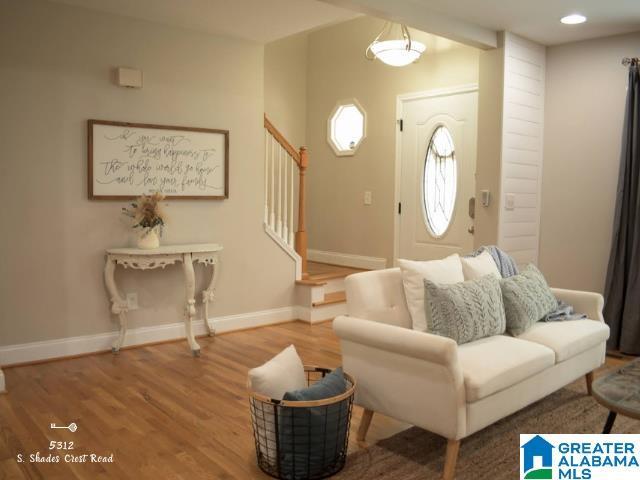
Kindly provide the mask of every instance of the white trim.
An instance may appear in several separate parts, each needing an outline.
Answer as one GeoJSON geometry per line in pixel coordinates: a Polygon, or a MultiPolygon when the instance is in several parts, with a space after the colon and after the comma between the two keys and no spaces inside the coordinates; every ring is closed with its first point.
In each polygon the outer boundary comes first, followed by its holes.
{"type": "Polygon", "coordinates": [[[5,379],[4,374],[0,368],[0,393],[6,393],[5,379]]]}
{"type": "Polygon", "coordinates": [[[300,320],[313,324],[323,321],[333,319],[338,316],[347,314],[347,309],[346,302],[341,302],[339,303],[335,303],[313,307],[297,306],[296,309],[296,317],[300,320]]]}
{"type": "Polygon", "coordinates": [[[401,102],[404,101],[418,100],[443,96],[468,93],[478,91],[478,83],[472,83],[470,84],[464,84],[456,86],[442,88],[425,91],[413,92],[397,95],[397,101],[401,102]]]}
{"type": "MultiPolygon", "coordinates": [[[[396,117],[398,122],[402,119],[403,113],[403,102],[466,93],[477,92],[479,88],[477,83],[458,85],[457,86],[403,94],[397,95],[396,102],[396,117]]],[[[400,216],[398,213],[398,205],[401,201],[401,156],[402,152],[401,133],[398,127],[396,131],[395,166],[394,212],[394,235],[393,258],[393,265],[396,266],[399,257],[400,239],[400,216]]]]}
{"type": "Polygon", "coordinates": [[[308,252],[308,260],[336,265],[345,266],[370,270],[386,269],[387,260],[385,258],[356,255],[336,252],[324,251],[309,249],[308,252]]]}
{"type": "MultiPolygon", "coordinates": [[[[80,336],[0,347],[0,365],[7,365],[111,350],[111,344],[119,336],[117,331],[98,334],[80,336]]],[[[296,307],[283,307],[275,309],[223,316],[210,319],[212,325],[218,333],[273,324],[298,319],[298,311],[296,307]]],[[[129,346],[185,338],[184,321],[157,326],[143,327],[128,330],[124,346],[129,346]]],[[[193,322],[194,335],[205,335],[207,331],[203,320],[197,320],[193,322]]],[[[0,377],[0,386],[3,386],[3,377],[0,377]]],[[[202,355],[206,355],[205,349],[202,355]]]]}
{"type": "Polygon", "coordinates": [[[263,222],[264,229],[267,234],[277,243],[280,248],[284,251],[295,261],[295,270],[296,268],[295,280],[301,280],[302,276],[302,265],[301,258],[296,251],[287,244],[284,241],[266,222],[263,222]]]}

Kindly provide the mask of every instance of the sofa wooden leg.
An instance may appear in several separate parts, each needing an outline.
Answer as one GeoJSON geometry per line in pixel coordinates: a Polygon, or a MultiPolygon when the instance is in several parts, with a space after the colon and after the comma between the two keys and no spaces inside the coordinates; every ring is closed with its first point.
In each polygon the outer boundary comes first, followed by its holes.
{"type": "Polygon", "coordinates": [[[453,480],[455,476],[456,465],[460,444],[460,440],[448,440],[445,456],[444,470],[443,475],[443,480],[453,480]]]}
{"type": "Polygon", "coordinates": [[[373,414],[374,412],[365,408],[360,423],[357,434],[357,441],[364,441],[372,420],[373,414]]]}
{"type": "Polygon", "coordinates": [[[592,385],[594,378],[594,373],[593,371],[588,373],[585,376],[587,389],[588,395],[592,396],[592,385]]]}

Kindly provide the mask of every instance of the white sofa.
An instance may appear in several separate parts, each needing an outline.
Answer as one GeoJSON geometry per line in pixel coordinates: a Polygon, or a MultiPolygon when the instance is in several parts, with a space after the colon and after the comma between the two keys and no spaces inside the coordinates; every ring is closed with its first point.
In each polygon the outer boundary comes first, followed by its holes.
{"type": "Polygon", "coordinates": [[[443,479],[453,479],[460,440],[513,413],[585,375],[589,392],[594,370],[604,363],[606,341],[610,332],[602,317],[603,297],[596,293],[552,289],[556,297],[574,306],[577,312],[585,313],[589,319],[549,323],[539,322],[519,337],[499,335],[461,345],[448,338],[413,330],[411,318],[406,305],[400,269],[395,268],[354,274],[346,279],[348,316],[337,317],[334,322],[334,330],[340,339],[344,368],[358,380],[355,402],[365,408],[357,439],[363,442],[374,412],[379,412],[443,436],[448,439],[443,479]]]}

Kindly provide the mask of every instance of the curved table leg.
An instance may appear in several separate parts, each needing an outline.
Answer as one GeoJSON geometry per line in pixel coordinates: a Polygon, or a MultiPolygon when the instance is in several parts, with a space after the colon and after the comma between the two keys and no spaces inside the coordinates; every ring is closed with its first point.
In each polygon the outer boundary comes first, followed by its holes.
{"type": "Polygon", "coordinates": [[[120,296],[116,285],[114,276],[116,264],[115,260],[107,256],[104,273],[105,283],[110,295],[110,300],[112,303],[111,312],[119,316],[120,326],[119,336],[112,344],[112,353],[118,353],[124,341],[127,327],[127,321],[126,314],[128,310],[127,302],[120,296]]]}
{"type": "Polygon", "coordinates": [[[183,255],[183,269],[185,277],[186,296],[185,309],[185,325],[187,340],[194,356],[200,356],[200,346],[196,341],[193,333],[192,320],[195,315],[195,301],[194,297],[195,293],[195,277],[192,256],[189,252],[183,255]]]}
{"type": "Polygon", "coordinates": [[[212,266],[213,270],[211,279],[208,287],[202,293],[202,300],[204,307],[204,322],[207,328],[209,336],[215,335],[215,329],[212,324],[209,320],[209,302],[213,301],[215,297],[215,289],[219,273],[219,260],[216,259],[216,262],[212,266]]]}

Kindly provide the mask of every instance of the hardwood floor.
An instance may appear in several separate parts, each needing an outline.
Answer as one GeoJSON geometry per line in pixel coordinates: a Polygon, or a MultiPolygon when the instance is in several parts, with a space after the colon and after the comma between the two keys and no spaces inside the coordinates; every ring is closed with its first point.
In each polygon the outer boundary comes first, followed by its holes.
{"type": "MultiPolygon", "coordinates": [[[[306,364],[334,367],[340,364],[339,344],[328,321],[314,326],[299,321],[257,329],[201,338],[202,357],[192,358],[183,341],[126,350],[115,356],[109,353],[34,365],[5,369],[8,394],[0,396],[0,479],[268,479],[256,466],[246,387],[247,370],[269,359],[292,342],[306,364]],[[37,453],[43,456],[69,453],[78,456],[84,454],[113,455],[113,463],[28,463],[28,455],[37,453]],[[74,451],[49,451],[49,441],[74,442],[74,451]],[[67,425],[74,421],[78,427],[77,432],[50,428],[50,424],[67,425]],[[17,454],[22,454],[25,462],[17,463],[17,454]]],[[[409,426],[376,414],[367,435],[369,444],[405,429],[409,426]]],[[[359,449],[355,436],[363,410],[355,406],[350,437],[350,450],[359,449]]],[[[608,359],[608,366],[623,364],[624,360],[608,359]]]]}
{"type": "MultiPolygon", "coordinates": [[[[191,358],[183,342],[179,342],[126,350],[115,356],[109,353],[22,367],[5,369],[8,394],[0,396],[0,479],[256,479],[269,478],[256,467],[246,388],[247,371],[269,359],[292,342],[306,364],[334,367],[340,364],[339,344],[328,322],[312,326],[299,321],[269,327],[201,338],[202,354],[200,358],[191,358]],[[42,456],[70,453],[78,456],[84,454],[113,455],[113,463],[28,463],[28,456],[37,452],[42,456]],[[48,451],[51,440],[74,442],[74,451],[48,451]],[[50,428],[50,424],[67,425],[74,421],[78,427],[77,432],[50,428]],[[16,463],[17,454],[23,454],[24,463],[16,463]]],[[[368,435],[369,443],[393,434],[408,426],[377,415],[368,435]]],[[[352,425],[350,449],[358,448],[355,440],[362,409],[355,407],[352,425]]]]}

